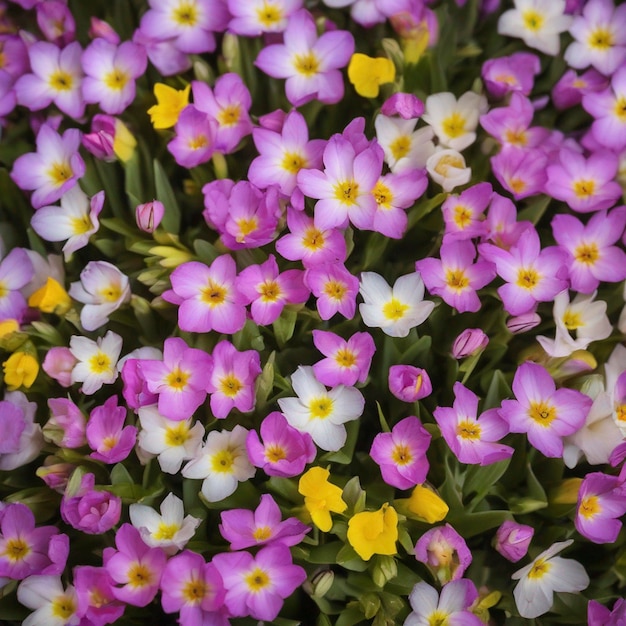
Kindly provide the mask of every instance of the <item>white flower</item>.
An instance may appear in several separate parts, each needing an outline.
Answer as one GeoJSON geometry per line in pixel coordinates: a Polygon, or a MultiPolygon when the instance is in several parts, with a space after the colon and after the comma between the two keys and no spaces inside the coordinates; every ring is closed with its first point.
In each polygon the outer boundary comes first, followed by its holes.
{"type": "Polygon", "coordinates": [[[457,100],[453,93],[447,92],[438,93],[427,97],[425,104],[425,112],[421,118],[431,126],[441,145],[455,150],[460,151],[472,144],[476,139],[476,130],[480,115],[487,111],[487,102],[485,97],[471,91],[465,93],[457,100]]]}
{"type": "Polygon", "coordinates": [[[315,377],[311,366],[299,366],[291,378],[292,387],[298,398],[285,398],[277,400],[282,412],[290,425],[300,431],[309,433],[314,441],[322,450],[337,451],[345,444],[347,435],[344,424],[361,416],[364,406],[364,399],[360,391],[353,387],[338,385],[329,391],[315,377]]]}
{"type": "Polygon", "coordinates": [[[375,120],[375,124],[377,140],[383,149],[386,162],[393,173],[397,173],[409,169],[424,167],[428,158],[436,150],[432,140],[434,133],[432,128],[428,126],[415,131],[416,119],[405,120],[401,118],[390,117],[383,115],[378,115],[375,120]]]}
{"type": "Polygon", "coordinates": [[[450,192],[456,187],[468,183],[471,177],[471,168],[467,167],[464,157],[458,151],[451,149],[436,150],[427,160],[426,167],[428,173],[433,181],[441,185],[444,192],[450,192]]]}
{"type": "Polygon", "coordinates": [[[17,591],[17,596],[19,603],[35,611],[23,621],[23,626],[76,626],[82,619],[77,615],[78,603],[77,595],[73,586],[69,586],[64,590],[60,577],[44,575],[32,575],[23,580],[19,585],[17,591]]]}
{"type": "Polygon", "coordinates": [[[568,290],[564,290],[555,297],[553,310],[553,314],[556,326],[556,334],[554,340],[539,335],[537,339],[548,355],[555,357],[565,357],[577,350],[584,350],[593,341],[607,338],[612,333],[612,326],[606,314],[607,303],[603,301],[593,302],[597,291],[590,294],[578,294],[570,304],[568,290]],[[576,339],[571,336],[570,331],[575,331],[576,339]]]}
{"type": "Polygon", "coordinates": [[[515,8],[504,12],[498,22],[498,34],[521,38],[528,46],[549,55],[554,56],[558,54],[560,47],[559,34],[568,30],[573,20],[572,16],[565,15],[566,0],[514,0],[515,8]]]}
{"type": "Polygon", "coordinates": [[[573,543],[573,539],[562,542],[557,542],[541,554],[531,563],[513,574],[511,579],[519,581],[513,592],[517,608],[521,616],[528,619],[535,618],[549,611],[553,605],[553,592],[580,592],[588,586],[589,578],[583,566],[575,560],[554,556],[573,543]]]}
{"type": "Polygon", "coordinates": [[[85,304],[80,315],[81,323],[85,330],[92,331],[108,322],[109,315],[116,310],[124,303],[130,300],[131,295],[128,277],[124,274],[113,264],[103,261],[92,261],[87,264],[80,274],[80,282],[71,283],[69,294],[73,299],[85,304]]]}
{"type": "Polygon", "coordinates": [[[118,377],[117,363],[122,347],[122,337],[109,330],[104,337],[100,337],[95,341],[83,336],[72,336],[70,340],[70,352],[78,361],[72,370],[71,375],[71,383],[82,382],[81,391],[87,395],[91,395],[100,389],[103,384],[112,384],[118,377]]]}
{"type": "Polygon", "coordinates": [[[132,525],[139,530],[142,539],[149,547],[161,547],[170,556],[183,549],[187,543],[193,536],[197,528],[202,520],[189,515],[185,516],[183,502],[171,492],[162,502],[160,508],[160,516],[152,507],[136,503],[130,505],[129,514],[132,525]]]}
{"type": "Polygon", "coordinates": [[[156,405],[140,407],[137,411],[141,425],[141,429],[138,436],[138,447],[149,454],[158,456],[159,465],[164,472],[171,474],[175,474],[179,471],[183,461],[193,459],[202,445],[202,441],[205,431],[202,423],[196,422],[192,427],[192,419],[178,420],[171,420],[162,415],[156,405]]]}
{"type": "Polygon", "coordinates": [[[359,310],[364,323],[370,327],[379,327],[388,335],[394,337],[406,337],[409,333],[410,329],[420,324],[426,320],[435,306],[433,302],[423,300],[424,294],[424,285],[420,273],[416,272],[398,278],[393,288],[379,275],[373,272],[362,272],[359,292],[365,301],[359,305],[359,310]]]}
{"type": "Polygon", "coordinates": [[[182,475],[187,478],[204,479],[201,490],[203,495],[207,501],[212,502],[220,501],[234,493],[239,482],[246,481],[254,476],[256,469],[248,459],[245,442],[248,434],[248,430],[237,424],[232,431],[211,431],[208,435],[204,447],[199,450],[195,458],[188,463],[182,470],[182,475]]]}

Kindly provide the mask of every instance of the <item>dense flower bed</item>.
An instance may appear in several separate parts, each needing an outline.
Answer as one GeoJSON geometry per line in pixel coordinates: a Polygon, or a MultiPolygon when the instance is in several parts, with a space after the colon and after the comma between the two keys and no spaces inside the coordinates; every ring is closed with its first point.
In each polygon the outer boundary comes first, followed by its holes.
{"type": "Polygon", "coordinates": [[[609,0],[97,0],[6,0],[0,3],[0,326],[0,621],[35,626],[129,624],[236,625],[434,625],[623,623],[626,558],[621,520],[626,512],[626,316],[624,312],[626,141],[626,7],[609,0]]]}

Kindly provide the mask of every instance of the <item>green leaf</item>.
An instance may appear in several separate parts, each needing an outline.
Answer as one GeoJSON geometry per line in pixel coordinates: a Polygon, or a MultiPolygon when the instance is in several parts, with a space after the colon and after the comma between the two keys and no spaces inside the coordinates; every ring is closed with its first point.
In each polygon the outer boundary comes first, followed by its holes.
{"type": "Polygon", "coordinates": [[[133,484],[134,480],[126,468],[122,463],[117,463],[112,469],[110,474],[111,478],[111,482],[113,485],[124,484],[133,484]]]}
{"type": "Polygon", "coordinates": [[[382,432],[387,432],[385,433],[391,432],[391,430],[385,417],[379,402],[377,400],[376,402],[377,410],[382,432]]]}
{"type": "Polygon", "coordinates": [[[361,609],[353,606],[351,606],[342,611],[335,623],[335,626],[353,626],[366,619],[361,609]]]}
{"type": "Polygon", "coordinates": [[[313,546],[310,550],[307,560],[308,562],[316,564],[336,564],[338,554],[344,545],[342,542],[334,541],[318,546],[313,546]]]}
{"type": "Polygon", "coordinates": [[[196,239],[193,243],[193,248],[196,254],[201,261],[209,265],[219,256],[219,253],[215,247],[209,242],[202,239],[196,239]]]}
{"type": "Polygon", "coordinates": [[[169,178],[160,162],[156,159],[153,160],[154,177],[156,192],[156,198],[163,203],[165,210],[162,225],[165,230],[170,233],[179,233],[181,213],[175,194],[169,182],[169,178]]]}
{"type": "Polygon", "coordinates": [[[273,322],[272,326],[277,343],[279,348],[284,348],[285,344],[290,340],[294,333],[298,315],[297,310],[293,309],[292,307],[286,306],[281,313],[278,319],[273,322]]]}
{"type": "Polygon", "coordinates": [[[465,477],[463,488],[463,493],[466,498],[475,492],[476,494],[471,503],[470,508],[473,509],[489,492],[508,468],[510,463],[510,458],[486,466],[472,465],[468,470],[465,477]]]}
{"type": "Polygon", "coordinates": [[[503,374],[499,369],[493,372],[488,388],[483,405],[483,411],[492,408],[500,406],[503,399],[509,398],[513,395],[510,387],[503,374]]]}
{"type": "Polygon", "coordinates": [[[446,519],[463,537],[468,538],[482,533],[490,529],[497,527],[506,520],[512,519],[511,511],[481,511],[476,513],[455,515],[450,513],[446,519]]]}
{"type": "Polygon", "coordinates": [[[339,551],[337,555],[337,563],[346,569],[353,571],[361,572],[367,570],[369,566],[368,562],[364,561],[359,557],[350,544],[346,543],[339,551]]]}
{"type": "Polygon", "coordinates": [[[342,495],[344,502],[348,505],[348,509],[352,515],[360,512],[364,510],[366,501],[366,493],[361,486],[359,476],[354,476],[348,481],[344,487],[342,495]]]}

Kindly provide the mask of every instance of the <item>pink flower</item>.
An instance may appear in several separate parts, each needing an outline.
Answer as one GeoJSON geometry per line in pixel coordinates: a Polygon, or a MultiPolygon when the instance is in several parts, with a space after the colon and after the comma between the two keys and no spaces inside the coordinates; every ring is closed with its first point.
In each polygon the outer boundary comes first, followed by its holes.
{"type": "Polygon", "coordinates": [[[28,285],[34,276],[34,268],[25,249],[21,248],[13,248],[0,262],[0,320],[13,319],[21,322],[28,307],[26,300],[20,290],[28,285]]]}
{"type": "Polygon", "coordinates": [[[157,200],[153,200],[153,201],[137,205],[135,211],[136,222],[139,229],[144,232],[151,234],[158,228],[164,216],[165,210],[163,203],[157,200]]]}
{"type": "Polygon", "coordinates": [[[216,123],[195,106],[190,104],[181,112],[175,125],[175,136],[168,144],[167,148],[179,165],[186,168],[192,168],[210,160],[215,148],[216,123]]]}
{"type": "Polygon", "coordinates": [[[62,386],[66,388],[72,386],[71,372],[77,360],[72,354],[68,347],[54,346],[47,351],[42,364],[42,368],[46,374],[56,381],[62,386]]]}
{"type": "Polygon", "coordinates": [[[211,356],[202,350],[189,348],[182,338],[172,337],[165,340],[163,360],[143,360],[141,364],[141,370],[150,392],[158,395],[158,410],[164,416],[174,420],[184,420],[192,416],[198,407],[205,401],[207,393],[207,375],[211,372],[212,362],[211,356]]]}
{"type": "Polygon", "coordinates": [[[489,344],[489,339],[482,329],[476,328],[469,329],[469,328],[462,331],[455,340],[452,346],[452,356],[456,359],[464,358],[473,354],[480,350],[484,349],[489,344]]]}
{"type": "Polygon", "coordinates": [[[517,221],[517,209],[514,203],[508,198],[494,192],[484,224],[485,232],[483,240],[489,241],[502,248],[507,249],[516,244],[523,231],[534,226],[530,221],[517,221]]]}
{"type": "Polygon", "coordinates": [[[263,47],[254,64],[267,74],[275,78],[286,79],[285,87],[287,98],[293,106],[298,107],[314,99],[318,99],[325,104],[334,104],[342,99],[344,92],[343,78],[340,69],[346,66],[354,50],[354,38],[348,31],[336,30],[323,33],[319,38],[313,16],[307,11],[303,9],[292,14],[283,35],[284,43],[263,47]]]}
{"type": "Polygon", "coordinates": [[[281,412],[273,411],[262,422],[260,428],[261,441],[256,431],[252,430],[248,433],[246,441],[246,448],[250,462],[255,466],[261,468],[269,476],[292,477],[297,476],[303,472],[305,465],[313,461],[317,451],[310,434],[302,432],[291,426],[281,412]]]}
{"type": "Polygon", "coordinates": [[[117,396],[112,396],[105,401],[104,405],[94,408],[91,412],[86,428],[86,440],[93,451],[90,457],[108,464],[118,463],[126,458],[136,443],[137,427],[130,425],[124,426],[126,415],[126,408],[117,404],[118,400],[117,396]]]}
{"type": "Polygon", "coordinates": [[[210,267],[194,261],[182,264],[173,271],[170,277],[172,289],[163,294],[164,299],[175,304],[179,304],[178,321],[181,330],[204,333],[214,330],[220,333],[233,334],[243,328],[246,319],[245,300],[236,288],[236,263],[230,255],[222,255],[214,260],[210,267]]]}
{"type": "Polygon", "coordinates": [[[16,391],[5,391],[4,400],[0,400],[0,431],[2,435],[0,442],[0,471],[7,471],[14,470],[33,461],[39,454],[44,444],[41,427],[35,420],[37,409],[37,404],[28,400],[24,392],[16,391]]]}
{"type": "Polygon", "coordinates": [[[547,178],[545,170],[548,160],[545,154],[538,148],[525,149],[513,147],[505,147],[498,154],[490,159],[494,175],[503,187],[517,200],[543,192],[547,178]]]}
{"type": "Polygon", "coordinates": [[[573,70],[566,71],[553,87],[551,95],[552,101],[557,109],[563,109],[572,107],[581,104],[584,94],[598,92],[606,89],[608,85],[608,81],[606,77],[602,75],[594,69],[590,69],[579,75],[573,70]]]}
{"type": "Polygon", "coordinates": [[[386,116],[399,115],[402,119],[406,120],[418,118],[424,113],[424,103],[416,96],[410,93],[396,92],[386,99],[381,108],[381,114],[386,116]]]}
{"type": "Polygon", "coordinates": [[[86,444],[85,430],[87,421],[85,417],[77,405],[70,398],[50,398],[47,403],[51,413],[51,416],[44,428],[44,432],[47,438],[55,442],[58,446],[71,449],[78,448],[86,444]]]}
{"type": "Polygon", "coordinates": [[[228,8],[232,16],[228,26],[229,30],[239,35],[250,37],[258,36],[264,33],[270,33],[283,32],[288,23],[288,19],[294,11],[302,8],[304,0],[275,0],[269,4],[264,0],[228,0],[228,8]]]}
{"type": "Polygon", "coordinates": [[[78,601],[78,614],[82,616],[83,621],[89,620],[90,625],[97,626],[102,626],[113,623],[121,617],[125,610],[125,605],[115,599],[112,589],[113,581],[104,567],[78,566],[73,569],[73,580],[78,601]]]}
{"type": "Polygon", "coordinates": [[[449,582],[461,579],[465,571],[472,561],[472,555],[465,541],[449,523],[445,525],[433,528],[425,532],[418,541],[415,547],[415,557],[419,562],[424,563],[439,582],[444,585],[449,582]]]}
{"type": "Polygon", "coordinates": [[[369,333],[361,332],[353,334],[347,341],[329,331],[313,330],[313,341],[316,347],[326,358],[314,364],[313,369],[316,379],[324,384],[331,387],[340,384],[351,386],[358,382],[364,383],[367,378],[374,353],[376,349],[374,341],[369,333]]]}
{"type": "Polygon", "coordinates": [[[337,263],[314,266],[305,272],[305,284],[317,299],[316,305],[320,316],[323,320],[328,320],[338,312],[348,319],[352,319],[356,311],[356,298],[359,288],[359,280],[348,271],[343,264],[337,263]]]}
{"type": "Polygon", "coordinates": [[[508,56],[489,59],[483,64],[481,73],[487,89],[492,96],[499,98],[510,92],[518,91],[525,95],[529,95],[533,88],[535,75],[539,74],[541,70],[540,58],[535,54],[524,52],[519,52],[508,56]]]}
{"type": "Polygon", "coordinates": [[[508,424],[510,432],[526,433],[530,443],[547,457],[558,458],[563,454],[563,437],[574,433],[583,426],[592,403],[591,398],[576,390],[565,388],[556,389],[556,385],[547,370],[540,365],[532,362],[526,362],[518,367],[513,380],[512,387],[516,400],[503,400],[498,413],[508,424]]]}
{"type": "Polygon", "coordinates": [[[442,205],[442,210],[445,227],[444,242],[476,238],[485,234],[484,213],[492,197],[492,185],[485,182],[471,186],[460,194],[448,196],[442,205]]]}
{"type": "Polygon", "coordinates": [[[284,599],[290,596],[304,581],[307,575],[303,568],[293,564],[289,548],[280,542],[263,548],[253,557],[249,552],[219,553],[213,558],[213,562],[222,576],[226,592],[225,603],[232,617],[250,616],[258,620],[273,621],[278,615],[282,607],[284,599]]]}
{"type": "Polygon", "coordinates": [[[427,372],[423,369],[408,365],[394,365],[389,368],[388,383],[389,389],[395,397],[405,402],[415,402],[420,399],[426,397],[432,393],[432,385],[427,372]]]}
{"type": "Polygon", "coordinates": [[[386,483],[401,489],[409,489],[424,482],[429,468],[429,463],[426,455],[431,439],[431,435],[422,425],[418,418],[414,416],[409,416],[398,422],[391,431],[377,434],[374,439],[369,453],[372,459],[379,465],[383,479],[386,483]]]}
{"type": "Polygon", "coordinates": [[[496,532],[495,543],[494,547],[502,556],[511,562],[518,562],[527,554],[528,548],[534,534],[534,529],[530,526],[519,524],[511,520],[505,520],[500,526],[496,532]]]}

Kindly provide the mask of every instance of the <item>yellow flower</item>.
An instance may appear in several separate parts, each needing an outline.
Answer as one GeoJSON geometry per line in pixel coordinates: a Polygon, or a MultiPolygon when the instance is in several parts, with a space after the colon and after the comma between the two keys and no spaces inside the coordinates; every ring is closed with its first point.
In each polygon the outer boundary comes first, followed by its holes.
{"type": "Polygon", "coordinates": [[[350,544],[363,560],[369,560],[373,554],[392,555],[397,554],[396,543],[398,536],[398,517],[395,509],[386,503],[378,511],[357,513],[348,522],[347,538],[350,544]]]}
{"type": "Polygon", "coordinates": [[[184,90],[177,90],[163,83],[156,83],[154,86],[154,94],[157,100],[157,104],[153,106],[147,111],[151,118],[151,121],[155,129],[166,129],[175,126],[181,111],[188,105],[189,101],[190,85],[187,85],[184,90]]]}
{"type": "Polygon", "coordinates": [[[5,337],[15,332],[19,331],[20,326],[16,319],[7,319],[0,321],[0,338],[5,337]]]}
{"type": "Polygon", "coordinates": [[[45,285],[30,295],[28,302],[29,306],[37,308],[46,313],[55,313],[62,315],[70,309],[71,305],[71,300],[67,292],[60,283],[51,277],[48,277],[45,285]]]}
{"type": "Polygon", "coordinates": [[[557,487],[551,491],[549,499],[551,504],[564,504],[569,505],[577,503],[580,486],[582,482],[582,479],[578,477],[572,477],[561,481],[557,487]]]}
{"type": "Polygon", "coordinates": [[[123,162],[127,162],[133,155],[137,144],[136,140],[125,124],[118,119],[115,120],[115,135],[113,145],[114,152],[118,159],[123,162]]]}
{"type": "Polygon", "coordinates": [[[390,59],[383,57],[374,58],[360,53],[356,53],[352,55],[348,68],[348,77],[358,94],[364,97],[371,98],[378,96],[379,92],[379,85],[386,83],[393,82],[395,78],[395,67],[393,63],[390,59]]]}
{"type": "Polygon", "coordinates": [[[331,512],[343,513],[347,507],[342,498],[342,489],[328,481],[330,474],[329,470],[319,467],[313,467],[300,477],[298,488],[299,493],[304,496],[304,504],[314,524],[324,532],[329,532],[332,526],[331,512]]]}
{"type": "Polygon", "coordinates": [[[443,499],[438,496],[435,492],[422,485],[417,485],[414,489],[407,503],[408,510],[431,524],[443,520],[450,509],[443,499]]]}
{"type": "Polygon", "coordinates": [[[22,386],[26,388],[30,388],[38,375],[39,365],[36,359],[31,355],[20,351],[11,355],[8,360],[3,363],[4,380],[10,391],[12,391],[22,386]]]}

